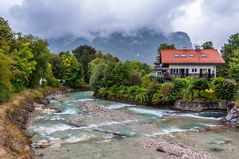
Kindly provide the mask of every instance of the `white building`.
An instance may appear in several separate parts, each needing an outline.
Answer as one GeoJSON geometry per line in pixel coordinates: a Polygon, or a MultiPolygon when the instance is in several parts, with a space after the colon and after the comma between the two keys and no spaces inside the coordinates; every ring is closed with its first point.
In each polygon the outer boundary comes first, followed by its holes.
{"type": "Polygon", "coordinates": [[[219,64],[224,64],[225,62],[218,51],[214,49],[202,49],[204,50],[196,49],[197,50],[192,49],[188,50],[189,49],[185,49],[179,50],[174,49],[170,50],[161,50],[159,61],[155,63],[156,75],[160,77],[165,79],[169,79],[177,77],[185,77],[189,76],[198,77],[204,77],[209,78],[216,77],[216,66],[219,64]]]}

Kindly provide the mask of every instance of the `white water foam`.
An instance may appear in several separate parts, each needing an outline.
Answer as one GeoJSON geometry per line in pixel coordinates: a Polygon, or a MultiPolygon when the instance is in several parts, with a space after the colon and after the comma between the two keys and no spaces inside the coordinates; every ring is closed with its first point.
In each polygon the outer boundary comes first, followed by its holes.
{"type": "Polygon", "coordinates": [[[88,129],[97,128],[103,126],[107,126],[116,125],[129,123],[133,122],[137,122],[139,120],[135,119],[137,120],[128,120],[120,122],[114,121],[106,122],[98,124],[92,124],[87,126],[81,127],[79,128],[82,129],[88,129]]]}
{"type": "Polygon", "coordinates": [[[88,98],[89,99],[85,98],[87,99],[80,99],[77,101],[81,102],[92,101],[96,101],[98,99],[94,99],[88,98]]]}
{"type": "Polygon", "coordinates": [[[60,124],[56,124],[49,126],[34,126],[33,129],[35,132],[43,132],[44,134],[47,133],[45,134],[50,134],[55,132],[69,130],[75,130],[80,128],[73,127],[65,124],[59,123],[60,124]]]}
{"type": "Polygon", "coordinates": [[[196,114],[180,114],[176,116],[189,117],[202,119],[213,120],[221,120],[222,118],[208,117],[200,116],[196,114]]]}
{"type": "Polygon", "coordinates": [[[193,131],[195,129],[188,129],[190,130],[186,129],[182,129],[175,127],[169,127],[171,128],[161,130],[160,132],[155,132],[151,134],[145,134],[145,136],[150,137],[152,136],[165,135],[172,133],[181,132],[189,131],[193,131]]]}
{"type": "Polygon", "coordinates": [[[80,137],[72,136],[71,137],[66,139],[66,140],[63,141],[66,143],[74,143],[84,141],[86,141],[90,139],[95,137],[95,135],[84,135],[80,137]]]}
{"type": "Polygon", "coordinates": [[[175,111],[167,110],[152,110],[140,108],[129,108],[129,110],[137,113],[144,114],[151,114],[156,116],[161,117],[165,115],[169,115],[171,113],[175,111]]]}
{"type": "Polygon", "coordinates": [[[108,107],[108,109],[121,109],[127,107],[134,107],[137,105],[133,105],[124,103],[116,103],[118,104],[113,104],[108,107]]]}
{"type": "Polygon", "coordinates": [[[76,108],[67,108],[60,114],[78,114],[78,113],[80,110],[76,108]]]}
{"type": "Polygon", "coordinates": [[[39,116],[35,117],[34,121],[45,120],[55,121],[62,120],[66,119],[58,114],[54,115],[52,114],[49,116],[39,116]]]}

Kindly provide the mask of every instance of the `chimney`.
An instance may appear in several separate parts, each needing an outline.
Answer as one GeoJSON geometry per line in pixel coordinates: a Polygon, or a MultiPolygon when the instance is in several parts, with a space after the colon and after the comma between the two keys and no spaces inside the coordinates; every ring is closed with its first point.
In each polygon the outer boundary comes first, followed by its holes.
{"type": "Polygon", "coordinates": [[[199,52],[201,50],[201,46],[197,45],[194,46],[196,51],[199,52]]]}

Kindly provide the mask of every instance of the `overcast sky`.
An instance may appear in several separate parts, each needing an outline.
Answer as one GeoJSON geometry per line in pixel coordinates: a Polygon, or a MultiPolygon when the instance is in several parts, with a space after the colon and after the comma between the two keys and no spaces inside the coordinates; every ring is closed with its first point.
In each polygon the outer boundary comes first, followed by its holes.
{"type": "Polygon", "coordinates": [[[176,31],[184,31],[189,35],[193,43],[201,44],[206,41],[212,41],[218,49],[225,43],[230,35],[239,32],[239,0],[0,0],[0,16],[1,16],[8,20],[13,29],[27,34],[31,33],[44,38],[52,38],[62,36],[66,34],[72,34],[89,38],[93,38],[91,33],[99,32],[103,35],[107,35],[114,31],[118,31],[126,33],[131,33],[138,29],[145,27],[166,33],[176,31]]]}

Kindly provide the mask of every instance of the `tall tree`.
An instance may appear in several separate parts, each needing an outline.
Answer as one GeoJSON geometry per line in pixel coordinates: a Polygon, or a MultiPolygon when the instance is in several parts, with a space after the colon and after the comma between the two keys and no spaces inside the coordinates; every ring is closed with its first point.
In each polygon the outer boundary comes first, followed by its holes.
{"type": "Polygon", "coordinates": [[[88,45],[83,45],[73,50],[72,51],[73,55],[74,54],[78,61],[79,62],[82,64],[84,74],[84,78],[85,82],[89,83],[89,74],[88,70],[89,71],[88,66],[91,61],[96,58],[96,52],[95,48],[92,47],[88,45]]]}
{"type": "Polygon", "coordinates": [[[44,40],[40,39],[36,37],[31,36],[33,35],[29,35],[25,37],[25,38],[30,41],[31,44],[30,47],[34,56],[33,60],[37,62],[36,67],[35,65],[36,69],[33,72],[30,77],[29,83],[29,87],[33,88],[38,86],[41,78],[46,78],[46,76],[48,68],[48,60],[50,55],[50,51],[48,47],[48,42],[44,40]]]}
{"type": "Polygon", "coordinates": [[[225,60],[225,64],[224,65],[220,65],[218,68],[218,75],[223,77],[227,77],[228,75],[228,71],[227,71],[229,67],[229,62],[231,61],[232,57],[235,57],[235,53],[234,50],[238,50],[239,48],[239,33],[238,33],[231,35],[228,40],[228,43],[223,46],[221,51],[222,55],[222,56],[224,59],[225,60]]]}
{"type": "Polygon", "coordinates": [[[228,65],[229,67],[227,71],[228,71],[228,76],[233,79],[237,81],[238,83],[239,79],[239,50],[234,50],[233,52],[235,56],[231,58],[231,59],[228,65]]]}
{"type": "Polygon", "coordinates": [[[0,49],[6,53],[9,53],[11,46],[13,39],[14,41],[14,36],[12,31],[7,21],[5,21],[1,16],[0,18],[0,49]]]}
{"type": "Polygon", "coordinates": [[[204,43],[203,42],[202,47],[204,49],[214,49],[214,47],[212,41],[208,41],[204,43]]]}

